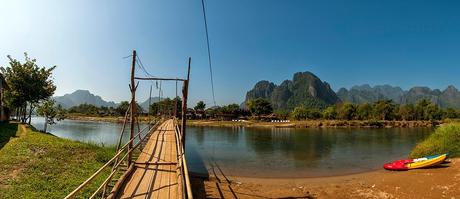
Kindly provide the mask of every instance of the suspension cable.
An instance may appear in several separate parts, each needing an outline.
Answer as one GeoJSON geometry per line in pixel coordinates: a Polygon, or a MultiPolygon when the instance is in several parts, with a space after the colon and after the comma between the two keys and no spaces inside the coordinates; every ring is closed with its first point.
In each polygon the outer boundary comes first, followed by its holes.
{"type": "Polygon", "coordinates": [[[207,45],[208,57],[209,67],[211,83],[212,94],[214,106],[216,106],[215,93],[214,88],[213,73],[212,66],[211,55],[209,39],[208,29],[206,13],[205,5],[204,0],[201,0],[202,4],[202,9],[203,13],[204,21],[206,36],[207,45]]]}

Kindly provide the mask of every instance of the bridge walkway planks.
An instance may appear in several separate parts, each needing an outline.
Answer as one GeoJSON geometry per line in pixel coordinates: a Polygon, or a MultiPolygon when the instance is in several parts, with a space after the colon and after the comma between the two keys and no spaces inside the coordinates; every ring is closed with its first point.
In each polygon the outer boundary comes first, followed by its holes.
{"type": "Polygon", "coordinates": [[[178,167],[179,163],[177,149],[177,142],[175,132],[174,120],[170,119],[161,124],[152,134],[141,154],[134,164],[134,169],[131,174],[118,189],[115,198],[120,198],[124,199],[133,198],[183,198],[181,179],[180,176],[180,171],[178,167]]]}

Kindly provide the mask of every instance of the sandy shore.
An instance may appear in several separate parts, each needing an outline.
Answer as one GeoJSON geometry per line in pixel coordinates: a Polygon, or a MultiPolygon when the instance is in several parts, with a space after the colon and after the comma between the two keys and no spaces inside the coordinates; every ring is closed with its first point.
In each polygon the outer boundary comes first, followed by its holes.
{"type": "Polygon", "coordinates": [[[201,180],[197,178],[192,178],[196,198],[332,198],[336,199],[351,198],[450,198],[460,198],[460,159],[449,159],[450,163],[434,168],[414,170],[399,172],[387,171],[383,169],[365,173],[334,177],[314,178],[278,179],[256,178],[228,177],[230,184],[224,176],[210,177],[210,180],[201,180]]]}
{"type": "MultiPolygon", "coordinates": [[[[402,128],[425,127],[432,127],[440,125],[444,123],[448,123],[450,121],[371,121],[349,120],[351,121],[343,120],[315,120],[297,121],[283,122],[285,123],[278,122],[248,121],[242,121],[238,122],[232,121],[198,120],[187,120],[187,125],[190,126],[222,127],[250,127],[273,128],[351,128],[402,128]]],[[[67,119],[73,120],[88,121],[110,122],[115,123],[123,123],[124,117],[107,116],[103,117],[92,116],[70,115],[67,119]]],[[[140,123],[148,123],[152,118],[144,116],[138,118],[140,123]]]]}
{"type": "MultiPolygon", "coordinates": [[[[119,123],[123,123],[124,119],[124,117],[107,116],[105,117],[88,116],[70,115],[67,119],[72,120],[85,121],[104,122],[119,123]]],[[[143,117],[139,117],[139,122],[142,123],[148,123],[152,118],[147,117],[145,116],[141,116],[143,117]]]]}

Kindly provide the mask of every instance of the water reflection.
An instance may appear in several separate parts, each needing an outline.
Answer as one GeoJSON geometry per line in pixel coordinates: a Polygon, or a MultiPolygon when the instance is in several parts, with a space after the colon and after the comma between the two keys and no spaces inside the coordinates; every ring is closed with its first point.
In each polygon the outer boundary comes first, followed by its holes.
{"type": "MultiPolygon", "coordinates": [[[[78,141],[87,142],[105,146],[116,146],[119,138],[120,132],[122,128],[122,124],[113,123],[105,122],[83,121],[73,120],[64,120],[52,125],[48,125],[48,131],[54,135],[60,137],[78,141]]],[[[43,129],[44,123],[44,118],[40,117],[36,117],[32,119],[32,125],[39,130],[43,129]]],[[[129,126],[127,126],[125,133],[122,140],[125,144],[129,139],[129,126]]],[[[147,125],[139,125],[140,129],[142,129],[147,125]]],[[[136,138],[135,143],[138,141],[136,138]]],[[[137,125],[136,130],[137,132],[137,125]]]]}
{"type": "MultiPolygon", "coordinates": [[[[246,128],[240,127],[231,128],[209,127],[190,127],[187,136],[187,155],[191,156],[195,153],[199,153],[202,159],[208,166],[210,160],[215,160],[223,169],[227,175],[232,175],[266,177],[295,177],[318,176],[340,175],[378,169],[384,163],[394,159],[405,157],[416,143],[426,137],[433,130],[428,128],[406,129],[319,129],[246,128]]],[[[195,172],[206,172],[205,169],[192,167],[191,170],[195,172]]],[[[194,159],[189,157],[188,162],[194,165],[194,159]]]]}

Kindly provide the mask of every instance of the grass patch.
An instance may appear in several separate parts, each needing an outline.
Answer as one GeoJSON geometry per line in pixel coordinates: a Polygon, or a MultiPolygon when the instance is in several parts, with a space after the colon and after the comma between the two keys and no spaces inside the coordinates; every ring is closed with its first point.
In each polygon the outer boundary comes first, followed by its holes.
{"type": "MultiPolygon", "coordinates": [[[[114,154],[114,148],[104,148],[91,144],[82,143],[56,137],[52,135],[38,132],[24,125],[18,124],[11,124],[4,126],[0,126],[0,132],[4,132],[6,128],[12,131],[17,128],[16,137],[8,141],[0,151],[0,198],[63,198],[91,175],[111,158],[114,154]]],[[[88,198],[90,195],[104,179],[103,178],[108,175],[109,169],[102,176],[98,177],[96,181],[79,195],[79,198],[88,198]]]]}
{"type": "Polygon", "coordinates": [[[414,158],[419,157],[430,155],[440,154],[448,152],[450,157],[460,157],[460,123],[451,123],[442,126],[436,129],[434,133],[430,135],[427,139],[420,143],[419,142],[409,155],[414,158]]]}

